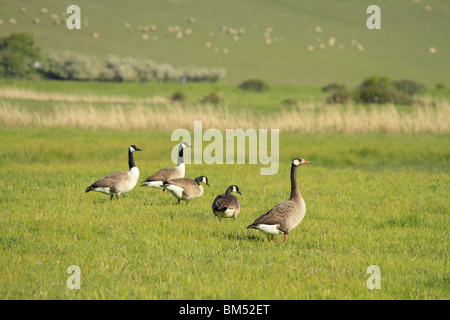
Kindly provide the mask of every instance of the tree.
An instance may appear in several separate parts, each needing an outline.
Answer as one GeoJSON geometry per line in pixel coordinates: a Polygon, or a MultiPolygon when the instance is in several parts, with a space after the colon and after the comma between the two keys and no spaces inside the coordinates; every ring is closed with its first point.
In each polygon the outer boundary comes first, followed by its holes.
{"type": "Polygon", "coordinates": [[[33,35],[28,33],[17,33],[1,38],[0,39],[0,74],[3,75],[22,77],[30,74],[35,71],[34,64],[41,59],[41,50],[35,43],[33,35]]]}

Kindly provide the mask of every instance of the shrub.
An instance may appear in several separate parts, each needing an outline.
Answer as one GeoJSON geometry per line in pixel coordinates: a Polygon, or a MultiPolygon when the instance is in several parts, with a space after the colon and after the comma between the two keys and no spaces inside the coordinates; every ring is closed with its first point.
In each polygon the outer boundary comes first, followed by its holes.
{"type": "Polygon", "coordinates": [[[322,91],[325,92],[333,92],[337,90],[340,90],[345,89],[345,85],[343,85],[335,83],[332,83],[327,85],[323,87],[322,86],[322,91]]]}
{"type": "Polygon", "coordinates": [[[53,55],[48,58],[45,63],[43,69],[45,75],[50,78],[68,80],[93,80],[98,78],[101,72],[101,64],[98,59],[69,53],[64,53],[57,55],[53,55]]]}
{"type": "Polygon", "coordinates": [[[225,70],[221,68],[213,68],[207,69],[209,68],[187,67],[189,68],[184,68],[180,70],[181,77],[182,81],[195,82],[215,82],[219,80],[224,78],[225,74],[225,70]]]}
{"type": "Polygon", "coordinates": [[[323,91],[332,91],[331,95],[326,99],[327,103],[349,103],[353,101],[360,103],[386,103],[409,104],[414,103],[413,95],[423,91],[423,86],[412,80],[404,80],[393,82],[388,78],[383,76],[373,76],[364,80],[356,90],[348,90],[344,85],[331,84],[322,88],[323,91]]]}
{"type": "Polygon", "coordinates": [[[348,89],[344,86],[334,90],[332,94],[327,98],[326,102],[329,103],[343,104],[347,104],[352,102],[354,98],[354,92],[348,89]]]}
{"type": "Polygon", "coordinates": [[[214,92],[206,96],[200,101],[203,103],[211,103],[216,104],[224,102],[224,99],[218,93],[214,92]]]}
{"type": "Polygon", "coordinates": [[[122,58],[110,56],[103,60],[91,57],[82,56],[69,53],[64,53],[49,57],[45,65],[44,72],[47,77],[60,79],[106,81],[136,81],[145,82],[153,80],[164,81],[207,81],[214,82],[224,77],[225,73],[225,69],[215,68],[199,68],[193,67],[181,69],[175,69],[171,65],[167,64],[158,65],[154,62],[150,60],[138,60],[131,58],[122,58]]]}
{"type": "Polygon", "coordinates": [[[264,81],[255,79],[251,79],[253,80],[249,80],[245,81],[238,86],[240,88],[244,90],[245,90],[260,92],[266,91],[270,88],[269,87],[264,81]]]}
{"type": "Polygon", "coordinates": [[[101,80],[110,81],[116,81],[120,82],[127,81],[134,81],[138,80],[138,73],[135,61],[131,58],[121,59],[113,56],[109,56],[104,63],[103,70],[101,73],[100,78],[101,80]]]}
{"type": "Polygon", "coordinates": [[[365,79],[359,87],[357,91],[357,95],[359,102],[366,103],[392,103],[396,101],[397,93],[390,79],[386,77],[378,76],[372,76],[372,77],[365,79]]]}
{"type": "Polygon", "coordinates": [[[396,81],[393,83],[396,90],[401,93],[411,96],[422,93],[424,89],[423,85],[413,80],[403,79],[404,80],[396,81]]]}
{"type": "Polygon", "coordinates": [[[156,80],[165,81],[176,81],[180,80],[180,72],[174,69],[171,65],[165,64],[156,67],[153,71],[153,75],[156,80]]]}
{"type": "Polygon", "coordinates": [[[184,102],[186,100],[186,96],[183,92],[179,91],[176,91],[171,95],[170,100],[174,102],[184,102]]]}
{"type": "Polygon", "coordinates": [[[0,74],[21,77],[28,75],[35,72],[34,64],[41,59],[41,52],[39,47],[35,43],[33,35],[28,33],[17,33],[6,37],[0,38],[0,74]]]}

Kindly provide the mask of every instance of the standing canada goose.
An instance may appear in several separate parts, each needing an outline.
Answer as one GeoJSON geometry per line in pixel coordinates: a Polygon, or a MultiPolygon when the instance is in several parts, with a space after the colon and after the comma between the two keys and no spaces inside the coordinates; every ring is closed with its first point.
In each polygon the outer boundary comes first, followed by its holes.
{"type": "Polygon", "coordinates": [[[310,164],[310,162],[300,158],[295,158],[292,162],[290,177],[291,175],[291,196],[288,200],[279,204],[257,219],[250,225],[246,228],[254,228],[266,233],[271,234],[271,241],[273,241],[273,235],[284,234],[284,241],[286,242],[290,231],[298,225],[302,220],[306,212],[306,207],[305,202],[299,191],[297,181],[297,168],[304,164],[310,164]]]}
{"type": "Polygon", "coordinates": [[[178,203],[180,203],[180,200],[185,200],[187,205],[190,200],[200,197],[203,193],[203,188],[200,184],[200,182],[204,183],[209,186],[207,177],[203,176],[199,176],[193,180],[188,178],[184,178],[172,179],[166,182],[164,186],[172,195],[178,199],[178,203]]]}
{"type": "Polygon", "coordinates": [[[185,174],[184,153],[184,148],[189,148],[192,146],[183,141],[179,146],[178,157],[178,163],[176,167],[172,167],[164,168],[158,171],[151,176],[146,179],[140,186],[146,186],[165,190],[164,187],[164,183],[172,179],[184,178],[185,174]]]}
{"type": "Polygon", "coordinates": [[[139,170],[136,166],[134,160],[133,153],[136,151],[143,151],[134,145],[131,145],[128,150],[129,171],[120,171],[114,172],[103,177],[94,182],[93,184],[86,188],[86,193],[90,191],[95,191],[111,195],[110,201],[113,197],[115,194],[118,201],[120,195],[129,191],[133,189],[136,185],[137,181],[139,177],[139,170]]]}
{"type": "Polygon", "coordinates": [[[227,189],[225,194],[221,194],[216,197],[212,204],[212,210],[214,215],[218,217],[219,221],[223,218],[232,218],[235,220],[240,211],[240,203],[236,196],[232,195],[231,192],[235,192],[241,195],[243,194],[240,191],[238,186],[234,185],[230,185],[227,189]]]}

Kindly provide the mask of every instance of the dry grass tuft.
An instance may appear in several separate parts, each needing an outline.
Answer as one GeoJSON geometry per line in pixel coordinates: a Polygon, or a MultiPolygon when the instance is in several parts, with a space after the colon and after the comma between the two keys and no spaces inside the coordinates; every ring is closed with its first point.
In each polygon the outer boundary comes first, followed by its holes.
{"type": "Polygon", "coordinates": [[[427,106],[417,106],[407,111],[400,111],[393,105],[374,106],[370,108],[334,105],[323,108],[314,104],[300,104],[297,108],[269,114],[257,115],[248,110],[237,110],[224,106],[197,104],[188,106],[173,102],[169,102],[164,98],[156,97],[145,99],[115,96],[84,96],[65,94],[41,93],[16,89],[0,89],[0,96],[10,100],[0,100],[0,125],[10,127],[65,127],[87,129],[138,130],[156,130],[169,131],[179,128],[193,129],[194,121],[201,120],[203,129],[216,128],[221,130],[241,128],[245,130],[252,128],[278,129],[285,131],[312,133],[333,133],[356,134],[389,133],[422,134],[450,134],[450,106],[447,100],[427,106]],[[27,104],[27,99],[38,100],[54,100],[52,107],[44,110],[30,108],[27,104]],[[95,104],[99,102],[103,103],[101,107],[95,104]]]}

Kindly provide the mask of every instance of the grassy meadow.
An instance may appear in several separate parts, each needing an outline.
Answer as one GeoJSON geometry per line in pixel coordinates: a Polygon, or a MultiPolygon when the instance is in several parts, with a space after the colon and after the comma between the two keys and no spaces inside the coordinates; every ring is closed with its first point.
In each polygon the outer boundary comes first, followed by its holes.
{"type": "MultiPolygon", "coordinates": [[[[143,180],[159,168],[171,166],[170,153],[177,141],[170,142],[171,132],[178,126],[192,130],[192,121],[202,119],[207,127],[220,126],[213,114],[238,128],[247,124],[236,119],[248,112],[248,122],[265,113],[246,95],[249,107],[218,115],[219,111],[233,106],[203,106],[194,102],[174,105],[164,96],[146,98],[137,94],[84,94],[82,89],[67,93],[55,83],[53,91],[27,87],[29,82],[17,82],[3,85],[0,112],[0,177],[0,229],[1,299],[449,299],[448,248],[450,160],[448,122],[442,124],[442,132],[359,132],[357,126],[341,133],[316,127],[306,130],[291,128],[280,123],[280,167],[276,176],[259,175],[262,164],[228,165],[188,164],[187,177],[206,175],[210,183],[202,197],[180,206],[170,194],[147,188],[137,187],[116,202],[99,193],[84,193],[85,188],[98,178],[113,171],[127,169],[127,147],[133,143],[143,149],[135,158],[143,180]],[[266,234],[244,228],[273,206],[289,197],[289,172],[291,158],[302,156],[313,164],[299,168],[299,186],[307,204],[307,215],[285,244],[279,236],[272,245],[266,234]],[[226,220],[220,223],[211,211],[211,204],[216,195],[223,192],[231,183],[240,186],[242,210],[236,221],[226,220]],[[157,110],[161,106],[170,110],[184,111],[211,107],[212,114],[196,114],[183,122],[177,116],[166,118],[174,124],[159,127],[148,122],[139,127],[138,117],[130,117],[139,108],[157,110]],[[366,270],[372,264],[381,268],[381,290],[368,290],[366,270]],[[71,264],[81,268],[81,290],[68,290],[66,283],[69,275],[65,272],[71,264]],[[25,111],[14,115],[19,120],[32,114],[31,122],[11,122],[9,116],[18,110],[25,111]],[[87,104],[98,119],[90,125],[85,109],[87,104]],[[138,123],[131,129],[119,120],[120,115],[138,123]],[[58,111],[73,110],[59,118],[69,122],[43,121],[58,118],[58,111]],[[108,120],[116,124],[111,127],[101,126],[108,120]]],[[[314,109],[315,120],[336,117],[332,109],[321,109],[321,102],[300,104],[314,109]]],[[[237,99],[238,93],[224,85],[227,100],[237,99]]],[[[415,111],[403,107],[396,109],[402,119],[415,111]]],[[[280,109],[266,112],[266,117],[274,119],[284,112],[280,109]]],[[[89,90],[91,84],[73,84],[89,90]]],[[[442,110],[448,114],[448,104],[442,103],[442,110]]],[[[197,84],[198,91],[211,89],[197,84]]],[[[52,86],[44,82],[37,82],[36,86],[52,86]]],[[[167,83],[167,93],[176,90],[167,83]]],[[[388,106],[372,106],[374,111],[388,106]]],[[[362,114],[354,111],[353,115],[362,119],[362,114]]]]}
{"type": "Polygon", "coordinates": [[[220,67],[226,70],[225,83],[236,84],[251,78],[261,79],[271,84],[313,86],[320,86],[336,82],[357,86],[365,77],[375,74],[386,75],[395,80],[414,79],[433,89],[438,84],[450,85],[447,69],[450,46],[448,38],[450,8],[446,1],[434,0],[400,0],[396,1],[380,0],[325,0],[307,1],[289,0],[271,1],[267,0],[227,1],[212,0],[207,2],[198,0],[176,1],[156,0],[150,1],[136,0],[131,3],[122,0],[96,1],[78,0],[77,4],[81,9],[81,30],[67,30],[64,19],[68,17],[65,9],[74,3],[69,0],[53,1],[1,0],[0,19],[4,22],[0,26],[0,37],[15,32],[32,32],[45,54],[66,52],[103,57],[111,55],[141,59],[150,59],[160,64],[170,64],[177,68],[190,66],[203,67],[220,67]],[[381,30],[370,30],[366,27],[367,7],[374,4],[381,6],[381,30]]]}
{"type": "Polygon", "coordinates": [[[112,171],[127,169],[126,148],[132,142],[143,149],[135,158],[143,180],[155,170],[169,164],[169,134],[155,131],[129,131],[1,128],[0,137],[3,148],[0,153],[1,255],[2,282],[0,296],[4,299],[448,299],[449,286],[448,245],[448,207],[449,169],[448,138],[430,135],[421,136],[349,135],[338,136],[288,133],[281,136],[279,174],[272,176],[259,176],[259,165],[187,165],[187,176],[207,175],[210,182],[203,197],[181,205],[169,194],[156,190],[137,187],[116,202],[99,193],[84,193],[84,189],[97,178],[112,171]],[[313,164],[299,169],[299,184],[308,207],[305,219],[291,234],[286,244],[279,236],[272,245],[267,236],[257,231],[245,229],[254,219],[289,196],[289,163],[294,156],[303,156],[313,164]],[[231,184],[238,184],[243,194],[239,198],[243,208],[236,221],[226,220],[220,223],[213,215],[210,207],[214,197],[231,184]],[[66,285],[68,265],[78,265],[81,270],[81,290],[69,290],[66,285]],[[381,268],[381,290],[368,290],[366,270],[372,264],[381,268]]]}
{"type": "MultiPolygon", "coordinates": [[[[445,1],[433,0],[367,1],[333,0],[172,1],[77,1],[82,11],[82,29],[68,31],[63,21],[71,1],[0,0],[0,37],[19,32],[32,32],[44,55],[66,52],[103,58],[109,55],[147,59],[180,67],[225,68],[226,78],[216,83],[136,82],[95,82],[0,78],[0,299],[179,299],[212,300],[384,299],[395,300],[450,299],[449,263],[450,97],[448,66],[450,8],[445,1]],[[142,181],[159,169],[173,165],[170,152],[181,141],[170,141],[173,130],[184,128],[192,132],[196,120],[202,120],[203,130],[215,128],[224,134],[226,129],[279,129],[279,172],[274,175],[260,175],[264,163],[248,164],[248,146],[246,164],[186,164],[186,177],[208,176],[209,184],[202,197],[179,205],[170,193],[138,186],[117,201],[97,192],[85,193],[85,188],[102,176],[117,170],[127,170],[127,147],[133,143],[143,150],[134,154],[142,181]],[[384,75],[393,80],[412,79],[426,86],[414,105],[327,104],[322,87],[333,82],[354,88],[370,75],[384,75]],[[279,235],[272,244],[266,234],[245,227],[290,195],[290,164],[294,157],[303,157],[313,165],[299,167],[298,182],[307,207],[306,216],[284,243],[279,235]],[[236,220],[218,220],[210,210],[214,198],[232,184],[240,186],[241,211],[236,220]],[[375,3],[382,9],[382,30],[366,29],[366,8],[375,3]],[[249,92],[236,85],[247,79],[263,79],[271,88],[264,92],[249,92]],[[381,289],[367,288],[367,267],[375,265],[381,269],[381,289]],[[73,264],[81,269],[81,289],[69,290],[67,268],[73,264]],[[201,102],[210,93],[222,97],[221,103],[201,102]],[[184,101],[172,101],[177,92],[185,96],[184,101]]],[[[203,140],[203,150],[211,142],[203,140]]]]}

